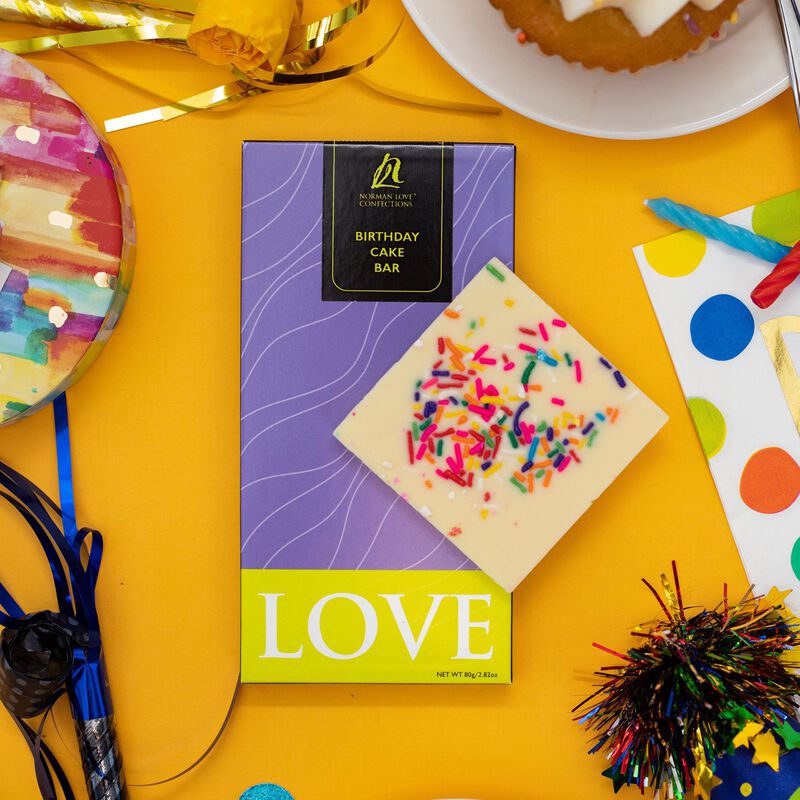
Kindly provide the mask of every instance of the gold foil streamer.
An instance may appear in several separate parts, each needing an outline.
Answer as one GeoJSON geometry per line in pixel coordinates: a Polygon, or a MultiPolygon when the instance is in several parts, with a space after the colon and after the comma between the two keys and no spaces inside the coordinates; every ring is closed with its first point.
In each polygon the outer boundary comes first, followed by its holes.
{"type": "Polygon", "coordinates": [[[761,324],[760,329],[780,384],[798,433],[800,433],[800,378],[787,348],[784,336],[789,333],[800,333],[800,316],[782,316],[761,324]]]}
{"type": "Polygon", "coordinates": [[[402,20],[389,39],[379,50],[368,57],[356,63],[339,67],[334,69],[314,73],[294,74],[285,73],[279,69],[273,72],[261,69],[246,73],[233,69],[234,75],[241,80],[254,86],[267,90],[281,86],[304,85],[326,81],[347,76],[368,67],[388,49],[398,34],[402,24],[402,20]]]}
{"type": "MultiPolygon", "coordinates": [[[[69,53],[69,48],[124,41],[150,41],[188,50],[187,40],[193,15],[199,5],[191,0],[164,0],[157,2],[126,3],[73,0],[58,3],[51,0],[0,0],[0,21],[26,22],[53,28],[72,29],[93,28],[97,30],[16,40],[0,44],[3,48],[19,54],[59,49],[69,53]]],[[[348,24],[359,17],[369,6],[370,0],[352,0],[349,4],[322,18],[309,23],[293,25],[289,31],[286,47],[275,69],[233,70],[236,80],[160,107],[108,120],[105,130],[114,131],[151,122],[168,120],[194,111],[208,109],[268,91],[322,82],[361,72],[385,52],[398,33],[400,23],[391,38],[377,52],[355,63],[309,74],[308,69],[321,60],[326,45],[345,31],[348,24]]],[[[498,107],[426,97],[388,87],[362,75],[358,75],[364,84],[375,91],[402,101],[437,108],[474,113],[500,113],[498,107]]],[[[93,64],[97,68],[114,75],[111,71],[93,64]]],[[[227,5],[230,0],[212,0],[227,5]]]]}
{"type": "MultiPolygon", "coordinates": [[[[67,3],[44,0],[0,0],[0,21],[35,24],[42,27],[74,29],[79,28],[110,29],[183,22],[192,24],[193,28],[202,25],[212,28],[217,12],[208,1],[206,7],[200,6],[199,11],[203,16],[198,18],[192,17],[197,4],[189,1],[168,0],[161,4],[139,4],[108,2],[101,3],[84,0],[71,0],[67,3]]],[[[286,43],[276,61],[280,63],[295,61],[300,53],[320,48],[341,34],[345,26],[364,12],[371,0],[353,0],[347,6],[310,23],[287,25],[287,34],[280,38],[286,43]]],[[[234,11],[240,3],[229,0],[216,0],[223,14],[222,18],[216,18],[217,23],[237,24],[234,11]]],[[[296,0],[280,0],[296,12],[301,4],[296,0]]],[[[269,0],[258,0],[258,6],[266,6],[269,0]]],[[[289,22],[296,21],[297,17],[287,13],[289,22]]]]}
{"type": "Polygon", "coordinates": [[[0,0],[0,21],[33,24],[42,27],[56,29],[100,29],[128,27],[150,24],[162,24],[172,22],[191,22],[191,15],[169,7],[170,3],[166,2],[163,7],[146,4],[119,2],[94,2],[90,0],[70,0],[69,2],[53,0],[0,0]]]}
{"type": "Polygon", "coordinates": [[[84,31],[0,42],[0,48],[16,54],[39,53],[54,49],[86,46],[122,42],[164,40],[185,40],[189,30],[189,23],[166,23],[164,24],[146,24],[129,27],[84,31]]]}

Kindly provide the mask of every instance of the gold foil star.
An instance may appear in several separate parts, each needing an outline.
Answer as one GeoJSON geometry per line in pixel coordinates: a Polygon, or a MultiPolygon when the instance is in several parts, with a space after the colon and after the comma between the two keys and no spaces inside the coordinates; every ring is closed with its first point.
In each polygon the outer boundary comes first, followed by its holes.
{"type": "Polygon", "coordinates": [[[707,763],[702,764],[693,770],[694,786],[694,792],[695,796],[704,800],[710,800],[711,792],[714,788],[722,783],[721,779],[714,775],[713,771],[707,763]]]}
{"type": "Polygon", "coordinates": [[[777,772],[779,768],[779,761],[780,747],[774,736],[769,732],[765,732],[753,738],[751,742],[755,752],[753,759],[753,764],[759,764],[764,763],[769,765],[773,771],[777,772]]]}
{"type": "Polygon", "coordinates": [[[740,732],[734,737],[733,742],[734,747],[747,747],[756,736],[762,732],[763,728],[763,724],[755,721],[751,721],[746,723],[740,732]]]}
{"type": "Polygon", "coordinates": [[[785,599],[792,591],[791,589],[780,592],[776,587],[772,587],[769,592],[765,596],[765,601],[769,604],[777,607],[781,606],[785,606],[785,599]]]}

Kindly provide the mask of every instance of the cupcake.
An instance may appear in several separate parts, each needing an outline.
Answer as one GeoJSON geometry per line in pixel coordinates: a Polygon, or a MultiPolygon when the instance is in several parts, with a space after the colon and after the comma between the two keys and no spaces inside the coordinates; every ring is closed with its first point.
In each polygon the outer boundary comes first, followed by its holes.
{"type": "Polygon", "coordinates": [[[578,62],[589,68],[602,68],[609,71],[627,70],[634,72],[646,66],[677,59],[697,49],[708,37],[716,34],[726,21],[735,17],[737,7],[742,0],[697,0],[687,3],[683,0],[490,0],[495,7],[502,11],[508,24],[519,31],[519,40],[535,42],[546,55],[558,55],[570,62],[578,62]]]}

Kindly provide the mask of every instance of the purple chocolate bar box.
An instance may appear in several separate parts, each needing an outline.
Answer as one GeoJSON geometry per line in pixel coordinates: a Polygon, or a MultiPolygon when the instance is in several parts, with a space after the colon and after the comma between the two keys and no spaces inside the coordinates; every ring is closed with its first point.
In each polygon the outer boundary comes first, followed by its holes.
{"type": "MultiPolygon", "coordinates": [[[[322,256],[322,147],[321,143],[246,142],[243,155],[241,383],[242,567],[247,568],[387,569],[462,569],[474,567],[445,539],[333,438],[333,429],[443,309],[446,303],[325,302],[319,297],[322,256]],[[397,530],[404,531],[399,547],[397,530]]],[[[506,145],[455,145],[453,161],[453,287],[456,294],[492,256],[513,264],[514,148],[506,145]]]]}
{"type": "MultiPolygon", "coordinates": [[[[258,570],[476,570],[460,552],[332,436],[333,430],[448,303],[442,302],[331,299],[323,299],[325,190],[326,144],[315,142],[249,142],[243,144],[241,331],[241,565],[243,572],[258,570]]],[[[514,146],[493,144],[447,144],[452,191],[452,287],[449,300],[494,256],[513,266],[514,248],[514,146]]],[[[386,152],[385,161],[402,148],[402,143],[364,144],[386,152]]],[[[404,157],[399,175],[405,177],[404,189],[413,183],[404,157]]],[[[243,614],[250,607],[243,596],[243,614]]]]}

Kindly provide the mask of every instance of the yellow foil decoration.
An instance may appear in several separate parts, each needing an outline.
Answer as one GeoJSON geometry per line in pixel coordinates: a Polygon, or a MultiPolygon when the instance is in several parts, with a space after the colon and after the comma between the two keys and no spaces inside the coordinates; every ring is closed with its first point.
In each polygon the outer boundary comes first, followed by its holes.
{"type": "MultiPolygon", "coordinates": [[[[386,51],[398,33],[401,21],[368,55],[340,61],[335,68],[309,71],[322,60],[326,46],[367,10],[371,0],[339,0],[340,8],[311,22],[301,22],[302,0],[183,0],[141,0],[137,2],[86,0],[0,0],[0,21],[33,23],[48,29],[65,29],[74,32],[1,42],[0,47],[19,54],[59,49],[104,71],[111,72],[72,52],[71,48],[128,41],[151,41],[189,52],[216,65],[229,66],[233,80],[200,93],[151,109],[105,121],[108,132],[157,121],[164,121],[195,111],[232,103],[260,93],[328,81],[363,71],[386,51]]],[[[458,111],[498,113],[497,107],[463,103],[402,92],[363,78],[371,89],[403,101],[458,111]]],[[[369,43],[376,38],[367,34],[369,43]]]]}
{"type": "Polygon", "coordinates": [[[1,48],[16,54],[26,54],[44,52],[48,50],[135,41],[154,41],[172,39],[179,41],[185,39],[190,25],[181,23],[165,23],[163,24],[145,24],[128,27],[84,31],[9,41],[0,43],[1,48]]]}
{"type": "Polygon", "coordinates": [[[800,378],[788,350],[785,340],[785,334],[794,333],[800,333],[800,316],[781,316],[761,324],[760,329],[794,422],[797,429],[800,434],[800,378]]]}
{"type": "Polygon", "coordinates": [[[187,39],[189,46],[202,58],[216,65],[231,65],[246,73],[262,66],[270,70],[276,69],[285,51],[292,25],[298,22],[300,15],[299,3],[293,0],[200,0],[187,39]]]}

